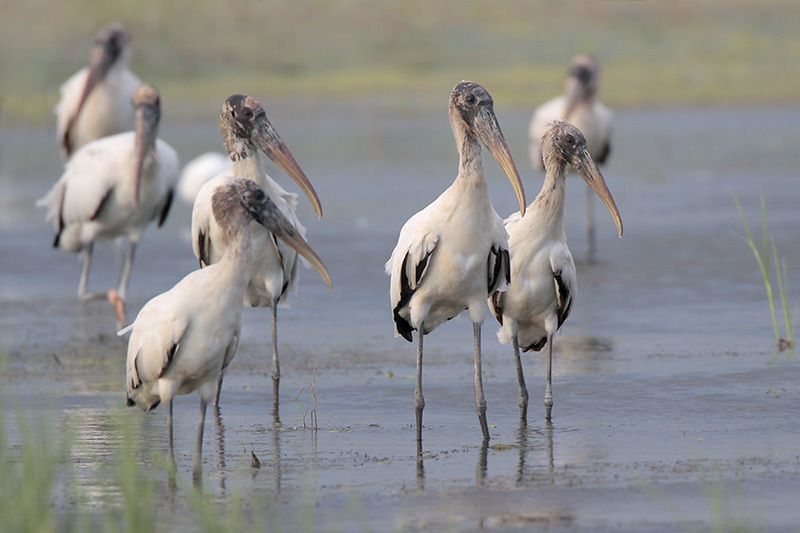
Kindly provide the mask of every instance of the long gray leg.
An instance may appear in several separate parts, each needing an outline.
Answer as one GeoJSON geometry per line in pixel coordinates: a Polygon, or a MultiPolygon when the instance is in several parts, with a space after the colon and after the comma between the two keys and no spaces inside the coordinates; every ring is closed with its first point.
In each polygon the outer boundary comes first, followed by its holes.
{"type": "Polygon", "coordinates": [[[486,418],[486,402],[483,389],[482,378],[481,349],[481,324],[473,323],[474,357],[474,383],[476,408],[478,417],[481,427],[484,443],[488,442],[490,438],[488,426],[486,418]]]}
{"type": "MultiPolygon", "coordinates": [[[[425,402],[423,394],[422,385],[423,346],[424,330],[424,325],[420,324],[417,333],[418,340],[417,351],[417,378],[415,394],[416,434],[417,443],[421,443],[422,439],[422,419],[425,402]]],[[[421,447],[418,447],[418,451],[421,451],[421,447]]]]}
{"type": "Polygon", "coordinates": [[[273,405],[274,417],[278,418],[280,375],[280,370],[278,346],[277,319],[277,311],[278,301],[277,297],[273,303],[272,312],[272,349],[273,353],[272,360],[272,370],[273,390],[274,396],[273,405]]]}
{"type": "Polygon", "coordinates": [[[94,243],[92,242],[81,251],[82,267],[78,290],[78,298],[82,301],[88,301],[94,299],[104,298],[105,295],[88,292],[88,280],[92,262],[93,250],[94,243]]]}
{"type": "Polygon", "coordinates": [[[223,369],[220,373],[218,380],[217,387],[214,404],[214,407],[218,409],[220,404],[220,397],[222,386],[224,375],[224,371],[223,369]]]}
{"type": "Polygon", "coordinates": [[[173,427],[173,400],[171,399],[168,405],[168,461],[174,465],[174,450],[173,427]]]}
{"type": "Polygon", "coordinates": [[[195,479],[199,479],[202,471],[202,451],[204,427],[206,414],[207,402],[204,398],[201,398],[199,423],[198,426],[196,440],[195,453],[193,461],[193,476],[195,479]]]}
{"type": "Polygon", "coordinates": [[[129,241],[129,248],[121,271],[117,290],[120,298],[124,301],[127,296],[127,292],[133,265],[134,258],[137,246],[137,243],[133,241],[129,241]]]}
{"type": "Polygon", "coordinates": [[[553,335],[551,334],[548,338],[548,359],[546,377],[546,387],[544,399],[544,403],[546,408],[546,420],[550,422],[553,403],[552,384],[552,364],[553,342],[553,335]]]}
{"type": "Polygon", "coordinates": [[[592,189],[587,186],[586,187],[587,230],[588,246],[588,261],[592,263],[595,259],[596,251],[595,229],[594,196],[592,189]]]}
{"type": "Polygon", "coordinates": [[[519,404],[521,419],[526,420],[527,418],[527,412],[529,395],[527,389],[520,354],[519,344],[517,335],[514,335],[512,342],[516,367],[517,376],[519,387],[519,404]]]}

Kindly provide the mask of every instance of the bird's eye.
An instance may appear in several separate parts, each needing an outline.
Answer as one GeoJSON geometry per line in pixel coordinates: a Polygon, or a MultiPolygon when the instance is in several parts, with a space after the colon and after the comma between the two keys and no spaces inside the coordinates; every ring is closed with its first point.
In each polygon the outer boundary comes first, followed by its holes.
{"type": "Polygon", "coordinates": [[[252,110],[248,108],[244,108],[242,111],[242,115],[246,118],[248,119],[252,118],[253,114],[253,112],[252,110]]]}
{"type": "Polygon", "coordinates": [[[469,94],[466,98],[466,102],[471,105],[474,105],[476,101],[476,97],[472,94],[469,94]]]}
{"type": "Polygon", "coordinates": [[[573,135],[569,134],[567,134],[565,138],[566,142],[571,145],[574,145],[575,143],[575,139],[573,135]]]}
{"type": "Polygon", "coordinates": [[[263,203],[265,199],[265,194],[262,189],[257,189],[253,192],[253,196],[254,200],[258,203],[263,203]]]}

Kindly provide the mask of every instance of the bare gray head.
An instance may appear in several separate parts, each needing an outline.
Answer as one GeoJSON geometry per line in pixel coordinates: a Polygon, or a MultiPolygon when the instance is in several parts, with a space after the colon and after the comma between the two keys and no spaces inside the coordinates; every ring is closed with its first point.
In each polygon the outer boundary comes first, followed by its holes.
{"type": "MultiPolygon", "coordinates": [[[[493,99],[486,89],[476,82],[462,81],[453,88],[449,101],[449,116],[459,150],[463,152],[464,143],[475,143],[477,139],[483,143],[506,174],[514,190],[520,205],[521,214],[525,213],[526,203],[524,189],[514,162],[493,109],[493,99]]],[[[480,156],[480,147],[476,156],[480,156]]]]}
{"type": "Polygon", "coordinates": [[[598,90],[599,80],[599,64],[594,56],[586,54],[582,54],[574,57],[570,63],[565,84],[565,91],[567,102],[567,108],[565,112],[565,118],[569,119],[571,112],[582,102],[587,102],[593,100],[596,96],[598,90]]]}
{"type": "Polygon", "coordinates": [[[548,176],[555,175],[556,179],[564,180],[566,176],[566,165],[569,164],[577,173],[601,199],[608,209],[615,222],[620,238],[623,231],[621,215],[600,171],[586,147],[586,139],[580,130],[571,124],[562,120],[555,120],[550,125],[542,139],[542,151],[544,163],[548,176]]]}
{"type": "Polygon", "coordinates": [[[328,287],[332,288],[331,278],[321,260],[293,225],[281,212],[272,200],[255,181],[240,178],[230,180],[218,187],[212,197],[212,212],[217,222],[226,234],[229,243],[248,234],[251,221],[255,221],[293,248],[315,268],[328,287]]]}
{"type": "Polygon", "coordinates": [[[293,178],[309,199],[317,212],[318,218],[322,219],[322,207],[316,192],[289,149],[282,140],[269,120],[261,103],[256,99],[249,96],[237,94],[229,97],[222,106],[219,118],[219,127],[224,147],[233,162],[257,156],[258,151],[262,152],[293,178]]]}

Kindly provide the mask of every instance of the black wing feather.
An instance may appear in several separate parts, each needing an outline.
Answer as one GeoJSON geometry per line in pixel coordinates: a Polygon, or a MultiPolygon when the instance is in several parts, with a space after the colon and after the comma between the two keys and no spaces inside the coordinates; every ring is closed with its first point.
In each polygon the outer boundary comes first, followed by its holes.
{"type": "Polygon", "coordinates": [[[597,163],[601,165],[607,161],[610,156],[611,150],[611,144],[609,140],[603,147],[603,149],[599,152],[597,157],[594,158],[597,163]]]}
{"type": "Polygon", "coordinates": [[[209,260],[207,252],[205,248],[206,235],[201,229],[198,233],[198,258],[200,269],[209,264],[209,260]]]}
{"type": "Polygon", "coordinates": [[[162,227],[166,220],[170,211],[173,200],[174,193],[173,189],[169,189],[167,193],[166,199],[162,207],[160,214],[158,223],[158,227],[162,227]]]}
{"type": "MultiPolygon", "coordinates": [[[[393,316],[398,333],[409,342],[413,341],[412,333],[414,329],[408,321],[400,315],[400,310],[408,304],[416,289],[411,287],[407,274],[407,267],[410,254],[406,253],[401,268],[401,273],[400,286],[401,292],[399,301],[393,310],[393,316]]],[[[430,258],[434,250],[432,248],[415,267],[415,280],[414,287],[418,287],[426,270],[430,258]]]]}
{"type": "Polygon", "coordinates": [[[572,305],[572,298],[569,289],[562,279],[562,273],[560,269],[558,272],[553,272],[553,276],[558,288],[558,306],[557,304],[558,322],[557,329],[561,327],[561,326],[568,317],[570,313],[572,305]]]}

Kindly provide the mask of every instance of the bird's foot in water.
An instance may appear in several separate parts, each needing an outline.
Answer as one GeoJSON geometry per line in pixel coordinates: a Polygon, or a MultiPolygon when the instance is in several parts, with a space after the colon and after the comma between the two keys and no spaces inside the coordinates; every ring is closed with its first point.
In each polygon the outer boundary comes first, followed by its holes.
{"type": "Polygon", "coordinates": [[[113,307],[118,329],[122,329],[127,324],[125,300],[119,295],[118,291],[114,289],[110,289],[107,293],[106,297],[113,307]]]}
{"type": "Polygon", "coordinates": [[[84,302],[89,302],[87,301],[106,299],[108,294],[85,291],[83,292],[79,292],[78,297],[79,301],[84,302]]]}

